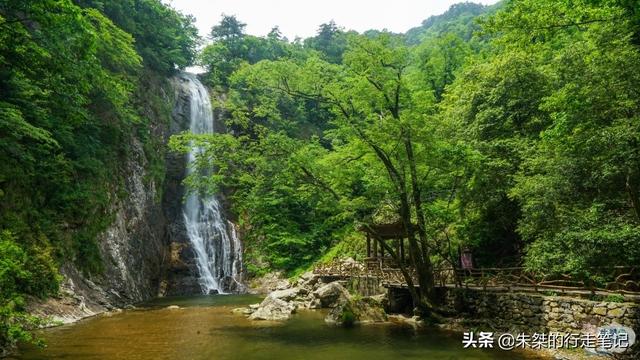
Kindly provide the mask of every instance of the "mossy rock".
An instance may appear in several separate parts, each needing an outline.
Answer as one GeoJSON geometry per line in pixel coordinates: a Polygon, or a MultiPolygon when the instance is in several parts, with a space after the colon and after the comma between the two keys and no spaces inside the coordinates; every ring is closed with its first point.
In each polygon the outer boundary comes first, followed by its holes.
{"type": "Polygon", "coordinates": [[[332,309],[325,319],[327,323],[348,327],[359,324],[368,323],[384,322],[387,321],[387,316],[380,302],[368,297],[358,299],[350,298],[343,302],[339,305],[332,309]]]}

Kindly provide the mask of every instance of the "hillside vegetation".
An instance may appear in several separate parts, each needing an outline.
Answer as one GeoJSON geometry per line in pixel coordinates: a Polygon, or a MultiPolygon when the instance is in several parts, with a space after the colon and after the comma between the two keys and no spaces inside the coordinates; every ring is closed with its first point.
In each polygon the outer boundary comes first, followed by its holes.
{"type": "Polygon", "coordinates": [[[100,273],[102,264],[95,239],[111,222],[110,206],[117,197],[127,196],[119,191],[124,178],[122,167],[129,155],[130,138],[137,137],[142,141],[156,176],[148,181],[162,182],[162,143],[150,136],[150,116],[157,113],[168,118],[170,111],[162,107],[160,90],[169,75],[189,64],[195,56],[197,33],[192,20],[156,0],[103,1],[2,0],[0,6],[0,176],[0,349],[32,336],[24,330],[38,320],[23,313],[26,296],[46,297],[58,293],[58,267],[65,263],[74,264],[87,273],[100,273]]]}
{"type": "Polygon", "coordinates": [[[325,256],[363,255],[361,236],[355,230],[358,225],[401,221],[409,233],[410,250],[424,290],[430,286],[432,266],[455,264],[459,245],[471,248],[479,266],[525,265],[528,269],[551,274],[567,274],[598,283],[607,275],[604,267],[637,265],[640,261],[637,243],[640,238],[640,96],[639,12],[636,2],[621,0],[576,1],[512,0],[489,8],[472,4],[456,4],[447,13],[427,20],[406,35],[375,31],[360,34],[345,31],[332,23],[321,25],[316,37],[291,43],[275,29],[265,38],[246,35],[238,18],[226,17],[212,29],[212,42],[199,57],[211,85],[227,94],[228,133],[196,137],[186,134],[173,138],[173,148],[185,151],[191,140],[206,148],[199,165],[218,169],[213,177],[189,179],[194,186],[206,189],[228,188],[231,192],[233,208],[246,232],[248,268],[257,274],[276,268],[295,274],[325,256]]]}

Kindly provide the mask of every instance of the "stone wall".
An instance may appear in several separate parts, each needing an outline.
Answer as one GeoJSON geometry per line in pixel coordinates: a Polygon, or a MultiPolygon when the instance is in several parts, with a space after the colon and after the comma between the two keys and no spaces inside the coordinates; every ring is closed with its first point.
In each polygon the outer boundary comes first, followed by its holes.
{"type": "Polygon", "coordinates": [[[615,322],[637,329],[640,324],[640,304],[625,302],[603,302],[560,296],[546,296],[539,294],[501,292],[468,289],[446,289],[444,297],[445,304],[458,312],[470,315],[476,318],[492,319],[498,327],[507,330],[514,328],[525,330],[532,330],[570,332],[579,332],[590,325],[597,326],[605,325],[615,322]]]}
{"type": "Polygon", "coordinates": [[[375,277],[367,276],[355,276],[348,279],[346,283],[346,288],[353,292],[361,294],[363,296],[372,296],[380,294],[386,293],[386,289],[382,287],[379,279],[375,277]]]}
{"type": "MultiPolygon", "coordinates": [[[[445,306],[468,318],[482,320],[494,330],[508,332],[523,332],[531,334],[535,332],[586,333],[599,326],[603,326],[615,323],[631,327],[636,333],[640,335],[640,304],[627,302],[606,302],[560,296],[546,296],[535,293],[516,293],[478,290],[477,289],[441,289],[441,299],[445,306]]],[[[637,343],[634,347],[634,354],[638,355],[640,347],[637,343]]]]}

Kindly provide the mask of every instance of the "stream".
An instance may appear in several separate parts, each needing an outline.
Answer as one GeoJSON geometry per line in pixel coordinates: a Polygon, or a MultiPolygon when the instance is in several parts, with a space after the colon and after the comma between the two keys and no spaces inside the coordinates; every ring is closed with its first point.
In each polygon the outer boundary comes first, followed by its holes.
{"type": "Polygon", "coordinates": [[[348,359],[352,360],[403,359],[537,359],[531,353],[495,350],[462,349],[462,334],[435,329],[416,330],[411,327],[387,324],[359,326],[352,328],[342,328],[326,325],[323,320],[326,311],[301,311],[290,320],[282,323],[252,322],[243,316],[230,313],[233,308],[259,302],[262,298],[251,295],[214,295],[192,297],[160,299],[140,305],[136,309],[102,315],[71,324],[43,330],[38,333],[47,343],[46,348],[42,349],[32,346],[21,347],[16,359],[237,359],[241,360],[264,359],[318,359],[327,360],[348,359]],[[179,309],[169,309],[169,305],[178,305],[179,309]]]}

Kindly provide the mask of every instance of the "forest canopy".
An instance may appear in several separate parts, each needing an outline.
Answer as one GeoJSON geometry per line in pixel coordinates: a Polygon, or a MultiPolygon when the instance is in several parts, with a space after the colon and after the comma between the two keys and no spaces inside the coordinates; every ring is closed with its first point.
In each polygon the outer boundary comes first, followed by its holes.
{"type": "Polygon", "coordinates": [[[430,18],[404,35],[372,30],[363,34],[346,31],[333,23],[321,25],[315,38],[292,42],[279,36],[277,28],[265,38],[244,34],[242,21],[228,16],[212,29],[213,42],[199,56],[210,85],[227,95],[226,103],[228,133],[202,136],[183,135],[173,138],[173,148],[186,151],[191,140],[209,149],[199,160],[201,166],[219,169],[213,178],[191,178],[190,183],[197,188],[226,188],[232,195],[233,210],[247,230],[249,266],[256,273],[279,268],[295,274],[322,258],[363,254],[361,237],[355,230],[358,224],[398,222],[416,223],[416,246],[425,250],[424,264],[455,263],[459,246],[472,248],[479,266],[524,266],[531,270],[578,276],[597,281],[597,268],[638,264],[640,257],[636,243],[640,238],[640,163],[638,141],[640,120],[639,25],[636,3],[632,1],[551,1],[513,0],[488,7],[468,3],[455,5],[445,14],[430,18]]]}

